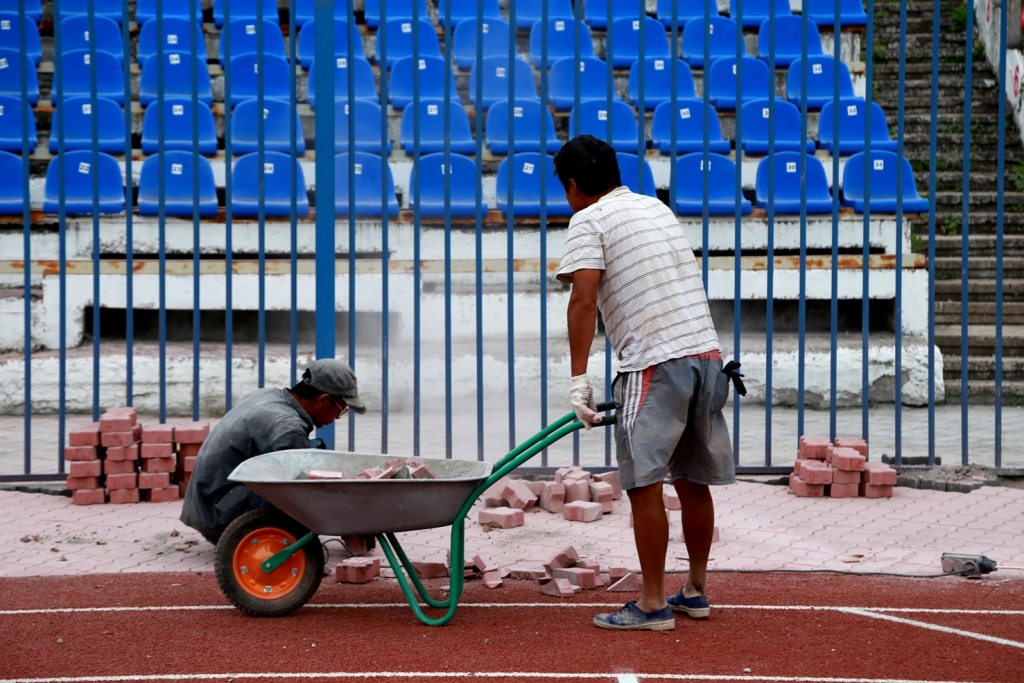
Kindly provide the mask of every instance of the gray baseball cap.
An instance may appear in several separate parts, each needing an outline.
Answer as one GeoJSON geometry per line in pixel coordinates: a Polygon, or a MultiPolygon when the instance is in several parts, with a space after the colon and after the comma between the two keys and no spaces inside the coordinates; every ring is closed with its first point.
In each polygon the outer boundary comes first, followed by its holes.
{"type": "Polygon", "coordinates": [[[366,412],[365,405],[358,396],[357,387],[357,379],[352,369],[345,363],[336,359],[326,358],[316,360],[308,366],[303,375],[303,381],[315,390],[320,391],[338,399],[342,399],[354,413],[362,414],[366,412]]]}

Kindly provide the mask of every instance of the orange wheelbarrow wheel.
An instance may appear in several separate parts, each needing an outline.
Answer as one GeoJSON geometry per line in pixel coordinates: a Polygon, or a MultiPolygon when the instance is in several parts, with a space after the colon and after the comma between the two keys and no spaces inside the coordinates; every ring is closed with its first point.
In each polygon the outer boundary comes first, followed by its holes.
{"type": "Polygon", "coordinates": [[[268,509],[248,512],[234,521],[222,535],[217,547],[215,567],[217,581],[222,591],[232,604],[250,615],[265,617],[285,616],[307,603],[318,588],[324,572],[324,558],[321,544],[316,536],[281,565],[268,574],[262,570],[261,563],[305,535],[308,530],[280,511],[268,509]]]}

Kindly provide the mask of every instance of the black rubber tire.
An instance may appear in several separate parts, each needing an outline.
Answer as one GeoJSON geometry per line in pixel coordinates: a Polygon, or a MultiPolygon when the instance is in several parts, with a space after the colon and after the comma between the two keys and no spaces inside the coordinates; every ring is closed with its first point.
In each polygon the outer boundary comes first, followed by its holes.
{"type": "Polygon", "coordinates": [[[259,617],[278,617],[288,615],[306,604],[316,592],[323,577],[325,563],[323,550],[318,536],[314,535],[310,542],[297,552],[305,553],[305,570],[298,586],[287,594],[273,601],[254,597],[238,584],[234,575],[233,558],[238,544],[249,534],[262,528],[272,527],[285,530],[299,540],[309,530],[277,509],[265,509],[247,512],[232,522],[222,535],[217,546],[215,561],[215,574],[220,589],[232,604],[249,615],[259,617]]]}

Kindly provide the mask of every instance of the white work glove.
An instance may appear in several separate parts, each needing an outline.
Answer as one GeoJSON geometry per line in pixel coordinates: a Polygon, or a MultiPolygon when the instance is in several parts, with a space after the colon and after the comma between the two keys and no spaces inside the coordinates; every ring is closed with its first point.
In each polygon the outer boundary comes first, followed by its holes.
{"type": "Polygon", "coordinates": [[[588,431],[594,425],[600,423],[600,418],[597,413],[593,397],[593,390],[586,374],[571,377],[571,393],[570,398],[572,406],[578,418],[588,431]]]}

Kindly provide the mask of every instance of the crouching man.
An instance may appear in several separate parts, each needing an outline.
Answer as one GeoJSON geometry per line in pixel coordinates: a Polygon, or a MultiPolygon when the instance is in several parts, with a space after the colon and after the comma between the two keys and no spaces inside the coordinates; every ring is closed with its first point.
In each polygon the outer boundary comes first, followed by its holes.
{"type": "Polygon", "coordinates": [[[350,409],[359,414],[365,413],[365,407],[358,395],[356,377],[348,365],[335,359],[318,359],[305,370],[302,380],[292,388],[265,388],[251,392],[235,405],[213,429],[199,451],[185,496],[180,521],[199,532],[214,546],[230,523],[247,511],[270,507],[269,503],[242,484],[229,481],[228,476],[243,461],[259,455],[287,449],[302,449],[311,447],[309,436],[315,427],[322,427],[337,420],[350,409]]]}

